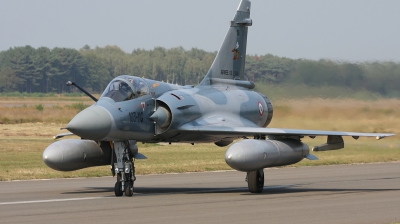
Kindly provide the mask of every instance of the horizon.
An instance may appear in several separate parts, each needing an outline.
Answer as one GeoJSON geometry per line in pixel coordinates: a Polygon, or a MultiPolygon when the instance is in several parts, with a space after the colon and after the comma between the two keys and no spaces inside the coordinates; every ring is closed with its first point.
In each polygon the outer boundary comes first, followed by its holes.
{"type": "MultiPolygon", "coordinates": [[[[223,0],[184,1],[180,0],[158,1],[133,1],[123,0],[116,2],[89,0],[84,2],[76,0],[55,2],[43,0],[34,1],[22,0],[20,1],[5,1],[0,11],[0,19],[5,22],[0,24],[2,39],[0,43],[0,51],[7,50],[11,47],[29,45],[35,48],[43,46],[51,49],[55,47],[79,49],[86,45],[103,47],[107,45],[115,45],[128,53],[138,48],[148,50],[161,46],[167,49],[181,46],[185,49],[197,48],[210,52],[218,51],[239,1],[223,0]]],[[[306,0],[299,2],[277,0],[261,1],[253,0],[251,16],[254,25],[249,28],[247,55],[263,55],[270,54],[280,57],[317,60],[324,59],[353,62],[368,61],[400,61],[400,30],[395,28],[400,26],[397,10],[400,6],[400,1],[390,0],[385,1],[341,0],[332,2],[327,0],[306,0]]]]}

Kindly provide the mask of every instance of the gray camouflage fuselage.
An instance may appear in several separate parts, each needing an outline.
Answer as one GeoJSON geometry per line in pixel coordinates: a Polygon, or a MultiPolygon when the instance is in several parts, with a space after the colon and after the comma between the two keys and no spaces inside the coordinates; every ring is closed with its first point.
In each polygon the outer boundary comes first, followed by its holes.
{"type": "MultiPolygon", "coordinates": [[[[256,92],[236,86],[219,84],[209,86],[191,87],[185,87],[143,79],[150,86],[149,94],[129,101],[117,102],[107,97],[102,97],[91,107],[78,114],[67,126],[70,131],[77,132],[82,138],[103,141],[120,141],[132,139],[144,142],[157,142],[161,141],[168,142],[216,142],[222,140],[238,138],[230,135],[219,136],[196,133],[183,133],[179,128],[185,125],[200,126],[215,125],[222,126],[239,123],[251,127],[265,127],[270,121],[272,117],[272,106],[266,97],[256,92]],[[149,117],[160,107],[166,108],[172,117],[166,128],[157,128],[158,124],[149,117]],[[75,131],[75,126],[83,126],[89,130],[75,131]],[[97,127],[100,122],[111,123],[102,128],[97,127]]],[[[119,80],[125,78],[135,78],[128,76],[115,78],[119,80]]]]}

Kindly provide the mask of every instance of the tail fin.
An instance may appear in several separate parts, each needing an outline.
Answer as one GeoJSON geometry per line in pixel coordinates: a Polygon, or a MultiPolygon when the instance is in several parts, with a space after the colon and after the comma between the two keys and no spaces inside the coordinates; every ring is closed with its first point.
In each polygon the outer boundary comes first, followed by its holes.
{"type": "Polygon", "coordinates": [[[238,80],[243,79],[244,75],[245,62],[246,52],[247,38],[248,26],[252,26],[252,21],[250,18],[250,10],[251,2],[248,0],[241,0],[237,11],[223,42],[217,55],[210,69],[203,80],[199,85],[210,85],[213,79],[223,79],[238,80]]]}

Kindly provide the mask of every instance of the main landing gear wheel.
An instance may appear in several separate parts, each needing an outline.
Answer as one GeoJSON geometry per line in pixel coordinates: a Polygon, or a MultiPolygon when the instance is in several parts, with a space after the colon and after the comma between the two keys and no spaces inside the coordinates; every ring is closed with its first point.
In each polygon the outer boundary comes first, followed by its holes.
{"type": "Polygon", "coordinates": [[[259,170],[248,172],[247,176],[248,188],[251,193],[260,193],[263,191],[264,183],[264,172],[261,168],[261,170],[259,170]]]}
{"type": "Polygon", "coordinates": [[[125,196],[131,197],[133,194],[133,190],[134,190],[133,186],[133,182],[131,179],[130,181],[126,181],[125,184],[125,196]]]}

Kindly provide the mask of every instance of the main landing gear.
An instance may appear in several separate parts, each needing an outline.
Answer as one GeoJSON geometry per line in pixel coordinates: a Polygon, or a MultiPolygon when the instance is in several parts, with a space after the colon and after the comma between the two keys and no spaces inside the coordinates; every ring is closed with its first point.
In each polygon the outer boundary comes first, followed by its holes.
{"type": "Polygon", "coordinates": [[[248,183],[248,188],[251,193],[260,193],[263,191],[264,185],[264,173],[263,169],[259,169],[261,170],[252,171],[247,173],[246,180],[248,183]]]}
{"type": "Polygon", "coordinates": [[[134,187],[134,181],[136,180],[133,154],[131,148],[135,148],[130,145],[129,141],[125,141],[123,142],[114,142],[114,149],[116,157],[116,163],[112,162],[113,163],[112,172],[117,175],[117,181],[114,188],[115,196],[119,197],[125,193],[125,196],[129,196],[129,197],[133,195],[134,187]]]}

